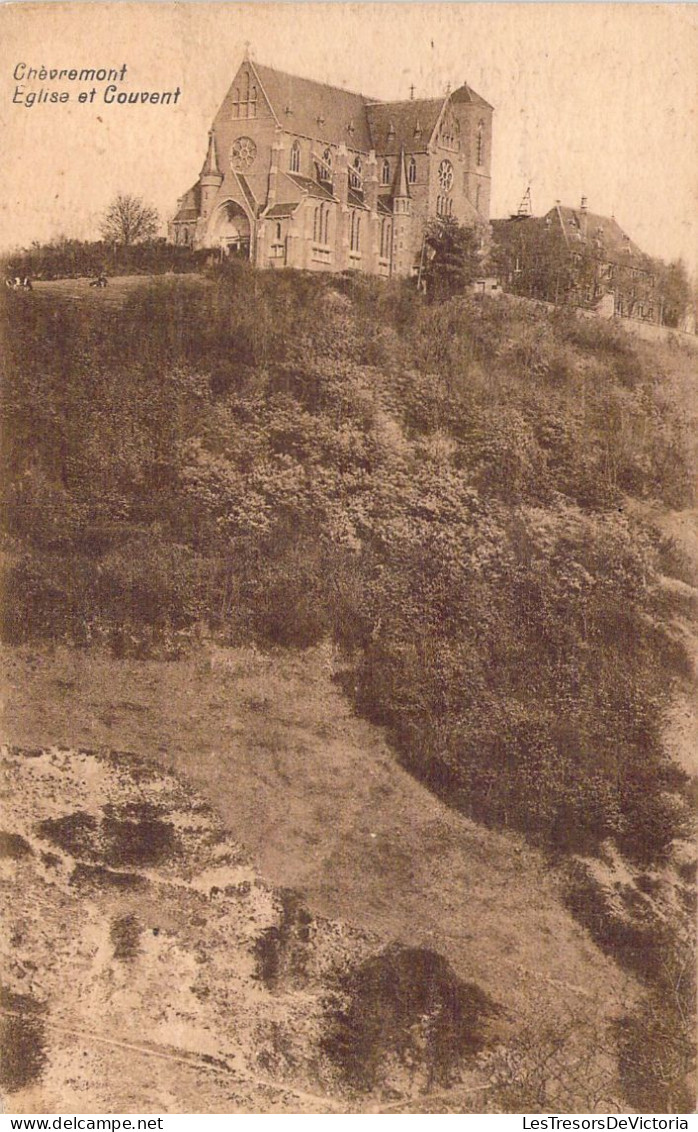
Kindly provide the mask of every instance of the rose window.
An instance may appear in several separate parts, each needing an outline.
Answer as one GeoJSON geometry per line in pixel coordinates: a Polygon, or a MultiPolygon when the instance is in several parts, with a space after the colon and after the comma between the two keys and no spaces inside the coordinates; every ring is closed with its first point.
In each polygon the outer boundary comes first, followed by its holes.
{"type": "Polygon", "coordinates": [[[438,174],[439,183],[442,189],[446,191],[450,191],[453,185],[454,175],[454,171],[451,162],[447,160],[443,160],[439,165],[438,174]]]}
{"type": "Polygon", "coordinates": [[[255,143],[250,137],[242,136],[235,139],[232,144],[231,151],[231,164],[234,169],[248,169],[253,163],[256,156],[257,148],[255,143]]]}

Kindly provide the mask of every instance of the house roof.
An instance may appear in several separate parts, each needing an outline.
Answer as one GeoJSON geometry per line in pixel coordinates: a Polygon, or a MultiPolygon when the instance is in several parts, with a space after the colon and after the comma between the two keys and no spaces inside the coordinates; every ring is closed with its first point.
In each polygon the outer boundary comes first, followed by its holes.
{"type": "Polygon", "coordinates": [[[343,142],[350,148],[366,152],[372,147],[365,110],[366,99],[363,95],[309,79],[296,76],[253,62],[252,66],[258,77],[264,92],[279,122],[293,133],[318,139],[328,143],[339,144],[343,142]]]}
{"type": "Polygon", "coordinates": [[[518,232],[529,232],[539,230],[549,231],[562,235],[570,251],[596,251],[610,262],[624,263],[641,267],[648,257],[623,231],[615,218],[568,206],[557,204],[542,217],[516,217],[491,221],[494,238],[500,241],[507,240],[518,232]]]}
{"type": "Polygon", "coordinates": [[[549,217],[552,221],[558,223],[572,251],[576,245],[585,245],[592,248],[596,242],[600,249],[603,245],[604,253],[609,259],[630,261],[644,259],[644,253],[622,230],[615,219],[563,205],[557,205],[546,214],[543,220],[549,217]]]}
{"type": "Polygon", "coordinates": [[[423,100],[412,100],[385,103],[369,102],[366,109],[373,148],[381,155],[397,155],[403,149],[409,152],[426,150],[446,100],[445,98],[423,100]]]}

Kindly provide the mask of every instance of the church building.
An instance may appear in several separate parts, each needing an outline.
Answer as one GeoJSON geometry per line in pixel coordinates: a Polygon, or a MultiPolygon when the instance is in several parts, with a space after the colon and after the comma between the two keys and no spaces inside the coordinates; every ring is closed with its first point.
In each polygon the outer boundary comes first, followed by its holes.
{"type": "Polygon", "coordinates": [[[209,130],[206,156],[197,182],[184,194],[168,230],[172,243],[246,256],[259,268],[287,267],[335,272],[353,269],[384,276],[413,274],[419,268],[426,222],[434,218],[451,216],[460,223],[488,232],[493,108],[466,84],[439,98],[386,102],[265,67],[246,56],[209,130]]]}

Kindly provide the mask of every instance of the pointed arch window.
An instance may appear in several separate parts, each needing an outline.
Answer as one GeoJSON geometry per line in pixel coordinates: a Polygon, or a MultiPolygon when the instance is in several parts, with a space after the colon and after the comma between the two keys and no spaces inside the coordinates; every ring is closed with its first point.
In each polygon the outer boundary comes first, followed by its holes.
{"type": "Polygon", "coordinates": [[[417,177],[417,167],[415,158],[411,157],[408,164],[407,173],[407,179],[409,184],[412,184],[416,183],[417,177]]]}
{"type": "Polygon", "coordinates": [[[384,217],[381,223],[380,250],[380,257],[384,259],[390,259],[392,228],[392,223],[389,219],[384,217]]]}
{"type": "Polygon", "coordinates": [[[289,167],[291,172],[300,173],[301,155],[301,148],[299,142],[295,140],[290,150],[289,167]]]}
{"type": "Polygon", "coordinates": [[[329,225],[330,211],[329,206],[324,206],[324,216],[322,238],[325,245],[329,244],[329,225]]]}
{"type": "Polygon", "coordinates": [[[313,236],[313,242],[317,244],[319,237],[319,232],[321,221],[321,211],[319,206],[314,209],[313,236]]]}
{"type": "Polygon", "coordinates": [[[234,90],[234,95],[232,105],[232,114],[233,118],[240,118],[240,88],[237,86],[234,90]]]}
{"type": "Polygon", "coordinates": [[[361,217],[354,209],[351,213],[350,230],[350,251],[359,253],[360,249],[361,217]]]}
{"type": "Polygon", "coordinates": [[[251,89],[249,103],[249,117],[255,118],[257,114],[257,88],[253,85],[251,89]]]}
{"type": "Polygon", "coordinates": [[[484,120],[480,120],[477,127],[476,144],[476,162],[478,166],[482,166],[484,158],[484,120]]]}
{"type": "Polygon", "coordinates": [[[390,185],[390,164],[387,159],[382,162],[381,177],[381,185],[390,185]]]}

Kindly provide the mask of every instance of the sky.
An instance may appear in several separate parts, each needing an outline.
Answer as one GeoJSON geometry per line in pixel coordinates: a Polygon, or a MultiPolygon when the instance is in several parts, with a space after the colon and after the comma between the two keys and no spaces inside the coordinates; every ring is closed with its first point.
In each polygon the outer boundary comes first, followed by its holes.
{"type": "Polygon", "coordinates": [[[386,99],[407,98],[413,83],[416,97],[434,97],[466,81],[494,106],[492,218],[514,212],[530,184],[534,213],[545,213],[556,201],[575,206],[585,194],[591,211],[610,216],[648,253],[668,259],[682,258],[694,275],[698,272],[698,4],[530,3],[301,3],[93,3],[0,4],[0,248],[23,246],[63,235],[96,239],[101,215],[117,192],[135,193],[156,207],[164,220],[174,212],[177,198],[196,180],[205,155],[207,131],[248,45],[258,62],[386,99]],[[91,84],[47,79],[17,82],[13,71],[18,64],[49,69],[128,66],[123,89],[133,91],[182,90],[176,105],[106,105],[100,84],[95,103],[78,104],[77,93],[91,84]],[[17,100],[17,85],[27,90],[69,90],[69,103],[28,105],[17,100]]]}

